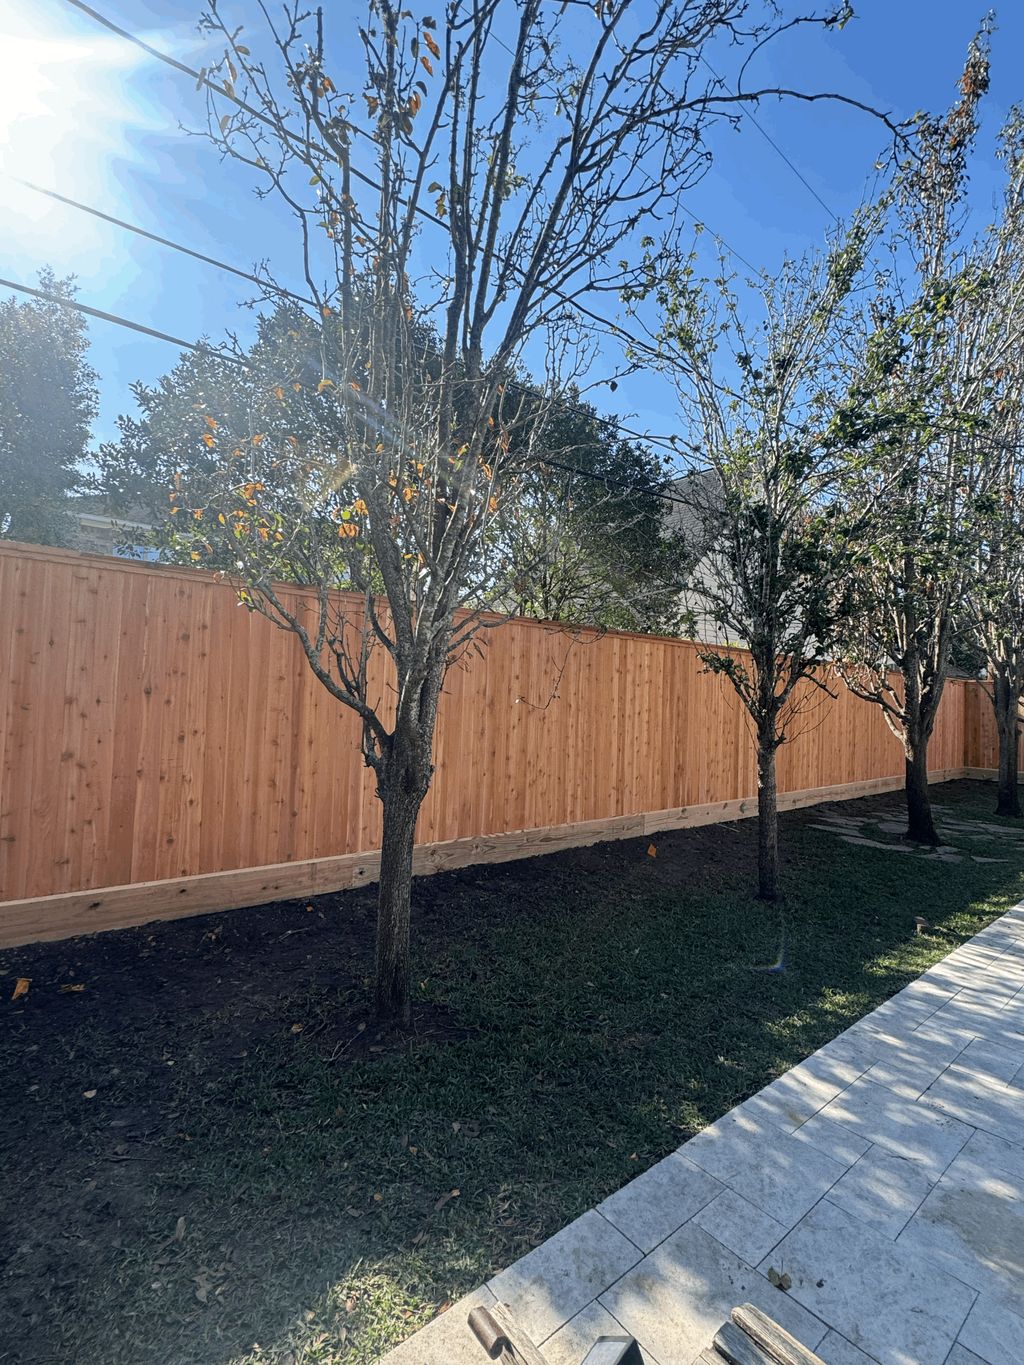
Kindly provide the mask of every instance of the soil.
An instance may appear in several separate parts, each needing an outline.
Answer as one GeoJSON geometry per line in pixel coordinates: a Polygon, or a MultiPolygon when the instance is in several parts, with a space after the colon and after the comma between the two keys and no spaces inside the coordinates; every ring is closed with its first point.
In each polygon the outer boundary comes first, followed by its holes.
{"type": "MultiPolygon", "coordinates": [[[[5,1227],[0,1227],[0,1274],[10,1268],[1,1317],[27,1344],[20,1350],[0,1326],[0,1361],[57,1361],[43,1346],[48,1309],[98,1258],[130,1254],[139,1222],[153,1220],[151,1173],[172,1148],[189,1142],[190,1119],[208,1091],[222,1104],[234,1078],[266,1048],[292,1048],[297,1062],[315,1055],[339,1069],[466,1038],[469,1030],[438,1005],[419,1003],[408,1031],[380,1031],[369,1019],[376,890],[367,889],[220,913],[0,952],[0,1082],[3,1096],[0,1143],[7,1175],[5,1227]],[[28,991],[12,999],[20,978],[29,979],[28,991]],[[32,1354],[33,1327],[40,1327],[39,1354],[32,1354]]],[[[598,845],[502,865],[470,868],[417,880],[414,886],[414,962],[422,959],[424,945],[458,937],[486,942],[490,924],[521,912],[523,933],[539,932],[538,909],[555,886],[560,897],[615,896],[618,886],[642,878],[644,895],[699,882],[708,888],[756,877],[756,823],[751,820],[598,845]]],[[[827,806],[784,817],[789,837],[820,820],[827,806]]],[[[858,815],[893,810],[892,795],[855,802],[858,815]]],[[[162,1214],[173,1228],[174,1211],[187,1202],[187,1182],[162,1214]]]]}

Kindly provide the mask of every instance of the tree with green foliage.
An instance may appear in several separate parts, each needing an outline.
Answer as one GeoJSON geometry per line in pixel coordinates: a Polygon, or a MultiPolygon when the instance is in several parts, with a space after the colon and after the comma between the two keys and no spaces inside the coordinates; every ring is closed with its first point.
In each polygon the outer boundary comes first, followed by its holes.
{"type": "Polygon", "coordinates": [[[670,485],[663,463],[639,442],[622,438],[614,419],[599,417],[592,405],[571,394],[545,412],[543,436],[534,443],[534,456],[520,471],[514,496],[501,503],[496,534],[509,592],[503,604],[510,612],[542,619],[636,631],[670,631],[679,620],[678,583],[664,490],[670,485]]]}
{"type": "Polygon", "coordinates": [[[794,735],[800,716],[816,704],[844,605],[843,585],[849,568],[851,539],[835,496],[840,460],[832,418],[845,393],[847,347],[874,217],[866,213],[819,258],[785,263],[777,275],[756,281],[761,305],[756,321],[747,321],[725,267],[714,284],[696,279],[693,256],[667,266],[662,258],[651,258],[651,287],[659,308],[657,340],[678,392],[694,472],[674,486],[683,507],[678,517],[688,623],[704,667],[728,680],[750,718],[757,748],[759,841],[758,894],[768,901],[780,896],[776,760],[779,747],[794,735]]]}
{"type": "Polygon", "coordinates": [[[879,706],[905,754],[908,839],[933,845],[939,842],[928,791],[928,750],[977,563],[997,467],[987,435],[1001,371],[1012,363],[1022,344],[1021,275],[998,231],[979,243],[967,237],[965,200],[970,156],[977,135],[977,108],[990,83],[987,28],[971,45],[959,85],[959,97],[945,117],[921,119],[914,153],[897,164],[893,200],[892,267],[883,274],[871,307],[871,324],[838,425],[855,457],[850,461],[846,491],[847,503],[869,528],[850,578],[850,615],[842,643],[843,675],[855,694],[879,706]]]}
{"type": "Polygon", "coordinates": [[[967,647],[973,649],[987,676],[985,685],[992,703],[998,739],[997,814],[1018,818],[1022,815],[1019,787],[1020,710],[1024,692],[1024,111],[1015,107],[1003,128],[1000,151],[1008,175],[1001,211],[987,238],[987,270],[995,285],[991,292],[997,324],[1010,342],[988,363],[985,421],[978,438],[990,473],[974,570],[970,578],[965,610],[967,647]]]}
{"type": "MultiPolygon", "coordinates": [[[[0,302],[0,536],[21,541],[60,544],[66,542],[72,528],[66,500],[81,487],[83,465],[98,404],[96,375],[87,362],[88,338],[84,316],[59,302],[33,298],[22,301],[12,296],[0,302]]],[[[40,290],[70,301],[75,293],[73,279],[58,280],[49,269],[40,272],[40,290]]]]}
{"type": "Polygon", "coordinates": [[[1022,813],[1019,786],[1021,720],[1020,711],[1024,695],[1024,466],[1024,428],[1018,395],[1014,417],[999,425],[1006,442],[990,496],[989,511],[980,536],[976,569],[968,593],[969,638],[983,664],[984,687],[992,703],[998,741],[996,814],[1020,819],[1022,813]]]}
{"type": "MultiPolygon", "coordinates": [[[[231,547],[243,600],[297,637],[303,656],[330,694],[361,720],[363,757],[375,775],[383,812],[375,996],[381,1019],[409,1019],[411,864],[417,817],[432,778],[432,740],[445,672],[484,626],[479,607],[501,599],[492,558],[499,507],[511,499],[544,427],[535,402],[509,380],[541,346],[553,362],[542,392],[549,410],[573,386],[581,359],[578,312],[585,300],[630,284],[637,235],[647,221],[672,219],[680,196],[707,167],[707,125],[766,95],[796,95],[779,87],[734,93],[708,73],[701,56],[714,39],[758,44],[791,27],[774,3],[742,0],[621,0],[566,9],[534,0],[452,0],[439,21],[385,0],[367,0],[361,25],[345,14],[335,50],[346,77],[333,68],[325,13],[289,0],[280,15],[244,36],[212,0],[202,26],[224,55],[200,77],[207,99],[206,134],[220,153],[251,169],[262,197],[274,196],[296,222],[296,265],[321,326],[316,430],[271,443],[266,432],[209,427],[207,445],[220,459],[214,496],[177,514],[199,559],[231,547]],[[300,578],[309,588],[309,610],[298,616],[273,588],[281,577],[300,578]],[[370,690],[369,657],[384,652],[393,678],[383,697],[370,690]],[[332,591],[340,582],[359,590],[361,606],[353,610],[332,591]]],[[[289,375],[265,373],[259,381],[291,405],[289,375]]],[[[848,17],[841,13],[807,21],[836,24],[848,17]]],[[[799,91],[807,99],[845,97],[799,91]]]]}
{"type": "MultiPolygon", "coordinates": [[[[119,439],[102,443],[93,459],[88,484],[115,513],[144,508],[154,530],[149,542],[166,558],[191,560],[192,549],[183,546],[175,521],[181,507],[203,501],[223,466],[223,439],[218,443],[217,434],[234,433],[249,453],[238,472],[260,465],[260,477],[279,487],[273,461],[258,461],[251,438],[257,434],[277,448],[290,433],[295,440],[312,441],[324,421],[320,396],[322,329],[299,308],[282,304],[258,320],[256,340],[241,353],[230,354],[214,349],[182,353],[174,367],[154,384],[135,383],[132,388],[138,412],[118,417],[119,439]]],[[[208,545],[198,556],[208,568],[230,568],[237,558],[231,547],[208,545]]]]}
{"type": "MultiPolygon", "coordinates": [[[[492,527],[489,557],[504,588],[490,604],[514,614],[629,630],[669,630],[678,615],[664,511],[665,472],[659,460],[639,443],[623,440],[613,419],[599,417],[593,406],[571,392],[550,408],[540,391],[521,375],[514,381],[537,411],[537,431],[526,416],[514,438],[528,452],[519,463],[516,496],[503,502],[492,527]]],[[[120,438],[100,445],[89,484],[113,510],[127,514],[143,507],[154,532],[149,538],[131,537],[158,547],[164,558],[192,557],[174,526],[175,507],[203,501],[219,461],[213,431],[262,432],[275,448],[290,433],[306,441],[323,419],[318,398],[320,335],[301,311],[289,306],[259,320],[257,341],[246,351],[244,368],[217,352],[184,353],[175,367],[154,385],[133,385],[138,414],[119,417],[120,438]],[[288,403],[276,397],[277,382],[260,384],[258,375],[286,376],[288,403]]],[[[237,559],[233,545],[211,546],[200,554],[206,566],[231,569],[237,559]]],[[[273,462],[259,471],[261,479],[275,481],[273,462]]]]}

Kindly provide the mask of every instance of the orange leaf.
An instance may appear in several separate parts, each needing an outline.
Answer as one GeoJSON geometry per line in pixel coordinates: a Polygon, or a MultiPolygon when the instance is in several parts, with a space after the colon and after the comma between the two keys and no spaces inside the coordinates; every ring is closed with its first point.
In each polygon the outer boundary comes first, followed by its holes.
{"type": "Polygon", "coordinates": [[[202,440],[208,448],[212,448],[215,444],[215,439],[213,435],[209,433],[205,433],[202,437],[202,440]]]}
{"type": "Polygon", "coordinates": [[[218,426],[217,422],[212,416],[206,415],[205,420],[206,424],[213,429],[216,430],[218,426]]]}
{"type": "Polygon", "coordinates": [[[652,857],[656,857],[657,853],[657,848],[655,844],[651,843],[648,847],[647,852],[648,856],[652,857]]]}
{"type": "Polygon", "coordinates": [[[31,978],[18,978],[15,985],[11,1000],[16,1000],[27,994],[30,984],[31,978]]]}
{"type": "Polygon", "coordinates": [[[419,58],[421,63],[429,75],[433,75],[434,74],[432,65],[427,57],[424,55],[419,58]]]}
{"type": "Polygon", "coordinates": [[[428,31],[424,31],[422,35],[424,43],[435,58],[440,58],[440,48],[432,36],[428,31]]]}

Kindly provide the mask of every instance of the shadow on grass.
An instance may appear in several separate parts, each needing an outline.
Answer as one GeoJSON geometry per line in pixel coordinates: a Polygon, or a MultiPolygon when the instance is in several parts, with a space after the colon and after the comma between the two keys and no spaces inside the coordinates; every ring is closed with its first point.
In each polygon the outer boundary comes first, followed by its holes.
{"type": "MultiPolygon", "coordinates": [[[[653,859],[643,839],[438,877],[417,884],[416,992],[424,1031],[397,1050],[363,1029],[372,934],[372,890],[8,952],[0,960],[6,997],[16,975],[33,978],[28,996],[5,1007],[3,1145],[10,1223],[0,1238],[5,1275],[0,1333],[7,1361],[197,1362],[206,1365],[370,1361],[465,1292],[548,1236],[859,1018],[1017,900],[1024,889],[1024,853],[1001,843],[998,862],[942,863],[844,843],[805,810],[783,818],[788,901],[770,909],[749,897],[756,859],[753,822],[659,835],[653,859]],[[914,937],[919,913],[943,932],[914,937]]],[[[991,788],[963,782],[943,789],[943,801],[964,815],[990,818],[991,788]]],[[[892,796],[843,805],[844,812],[890,809],[892,796]]],[[[980,856],[990,851],[975,837],[963,847],[980,856]]]]}

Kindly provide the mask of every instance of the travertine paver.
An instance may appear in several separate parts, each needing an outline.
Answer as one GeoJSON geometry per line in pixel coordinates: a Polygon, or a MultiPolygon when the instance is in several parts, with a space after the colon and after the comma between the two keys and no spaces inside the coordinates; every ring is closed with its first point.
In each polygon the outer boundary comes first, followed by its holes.
{"type": "Polygon", "coordinates": [[[651,1350],[661,1365],[690,1365],[724,1321],[723,1305],[750,1301],[770,1314],[794,1335],[813,1349],[825,1334],[825,1325],[791,1297],[779,1293],[765,1276],[733,1254],[705,1230],[687,1223],[600,1297],[600,1302],[623,1327],[651,1350]]]}
{"type": "Polygon", "coordinates": [[[604,1288],[619,1278],[642,1258],[640,1250],[596,1211],[591,1210],[490,1281],[488,1287],[500,1301],[514,1304],[520,1325],[536,1342],[545,1340],[595,1299],[604,1288]]]}
{"type": "Polygon", "coordinates": [[[1003,1300],[1008,1308],[1024,1308],[1024,1178],[988,1168],[969,1154],[962,1154],[954,1160],[897,1239],[898,1245],[921,1251],[938,1264],[979,1290],[984,1290],[1003,1300]]]}
{"type": "Polygon", "coordinates": [[[751,1265],[759,1263],[785,1236],[787,1229],[785,1225],[772,1218],[733,1190],[727,1189],[703,1209],[691,1221],[709,1232],[729,1250],[751,1265]]]}
{"type": "Polygon", "coordinates": [[[650,1251],[680,1226],[725,1190],[724,1185],[678,1152],[673,1153],[598,1205],[598,1211],[641,1250],[650,1251]]]}
{"type": "Polygon", "coordinates": [[[1024,1361],[1024,1319],[1002,1305],[990,1294],[982,1292],[978,1297],[960,1333],[959,1342],[987,1362],[1003,1361],[1008,1363],[1024,1361]]]}
{"type": "Polygon", "coordinates": [[[933,1182],[918,1163],[874,1145],[827,1193],[825,1198],[891,1238],[896,1238],[934,1188],[933,1182]]]}
{"type": "Polygon", "coordinates": [[[638,1337],[645,1365],[692,1365],[734,1305],[749,1299],[776,1318],[830,1365],[1024,1365],[1024,907],[1019,905],[877,1010],[501,1274],[385,1358],[391,1365],[488,1365],[464,1325],[469,1305],[498,1298],[509,1303],[555,1365],[577,1365],[599,1335],[625,1331],[638,1337]],[[770,1269],[790,1277],[788,1292],[773,1287],[770,1269]]]}
{"type": "Polygon", "coordinates": [[[828,1200],[822,1200],[769,1256],[772,1265],[792,1278],[789,1295],[876,1360],[911,1365],[942,1365],[974,1303],[974,1291],[918,1252],[904,1248],[828,1200]]]}
{"type": "Polygon", "coordinates": [[[817,1353],[827,1365],[874,1365],[874,1361],[862,1351],[833,1330],[830,1330],[817,1348],[817,1353]]]}
{"type": "Polygon", "coordinates": [[[685,1152],[689,1159],[788,1228],[792,1227],[845,1172],[846,1166],[798,1137],[746,1113],[741,1105],[686,1144],[685,1152]]]}
{"type": "MultiPolygon", "coordinates": [[[[599,1336],[624,1336],[624,1329],[601,1304],[594,1301],[561,1328],[544,1343],[544,1354],[547,1365],[578,1365],[599,1336]]],[[[659,1365],[648,1348],[644,1347],[642,1353],[644,1365],[659,1365]]],[[[487,1365],[486,1357],[482,1357],[478,1365],[487,1365]]]]}

